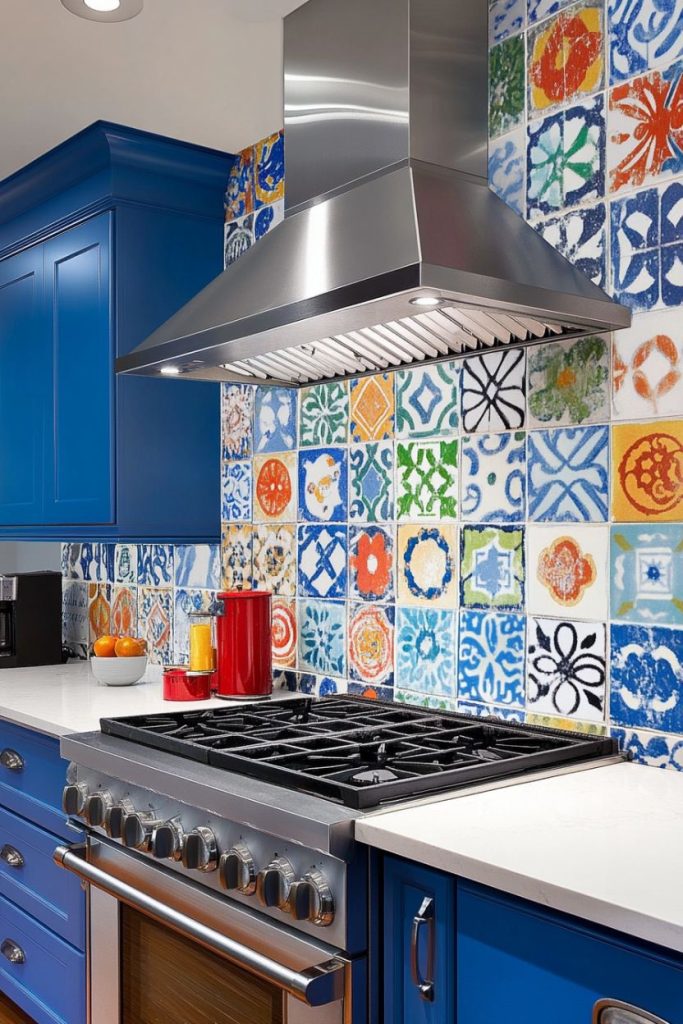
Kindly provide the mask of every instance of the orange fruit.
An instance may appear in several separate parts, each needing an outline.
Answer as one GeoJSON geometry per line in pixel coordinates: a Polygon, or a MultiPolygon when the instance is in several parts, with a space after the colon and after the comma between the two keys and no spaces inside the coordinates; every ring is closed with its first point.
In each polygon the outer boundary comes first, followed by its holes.
{"type": "Polygon", "coordinates": [[[98,657],[115,657],[115,649],[119,638],[114,635],[103,635],[96,640],[93,645],[93,653],[98,657]]]}
{"type": "Polygon", "coordinates": [[[130,637],[123,637],[118,639],[115,645],[115,653],[117,657],[138,657],[143,656],[146,652],[146,645],[144,640],[130,637]]]}

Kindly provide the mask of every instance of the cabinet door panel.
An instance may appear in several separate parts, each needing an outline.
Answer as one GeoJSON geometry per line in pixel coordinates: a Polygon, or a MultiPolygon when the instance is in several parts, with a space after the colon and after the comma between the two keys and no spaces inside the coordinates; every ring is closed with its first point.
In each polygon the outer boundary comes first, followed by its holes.
{"type": "Polygon", "coordinates": [[[43,520],[44,497],[43,490],[46,445],[46,429],[50,419],[48,410],[50,366],[50,347],[43,292],[43,252],[40,246],[0,262],[0,525],[40,524],[43,520]]]}
{"type": "Polygon", "coordinates": [[[46,287],[52,322],[54,431],[53,446],[53,472],[47,486],[45,523],[104,524],[113,522],[113,432],[112,419],[114,379],[111,316],[110,242],[112,214],[103,214],[57,236],[45,244],[46,287]]]}

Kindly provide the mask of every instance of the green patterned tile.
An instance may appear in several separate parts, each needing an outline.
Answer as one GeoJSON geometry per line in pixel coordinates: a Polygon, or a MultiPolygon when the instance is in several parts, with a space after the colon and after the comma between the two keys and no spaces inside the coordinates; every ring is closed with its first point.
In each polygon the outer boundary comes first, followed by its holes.
{"type": "Polygon", "coordinates": [[[454,520],[457,515],[458,473],[458,441],[416,441],[397,444],[396,455],[397,519],[406,521],[439,520],[454,520]]]}
{"type": "Polygon", "coordinates": [[[524,37],[521,35],[507,39],[491,49],[489,56],[489,133],[492,138],[500,135],[521,123],[524,114],[525,92],[525,74],[524,37]]]}
{"type": "Polygon", "coordinates": [[[300,404],[300,446],[312,446],[346,443],[348,435],[349,409],[348,386],[346,382],[330,382],[302,390],[300,404]]]}

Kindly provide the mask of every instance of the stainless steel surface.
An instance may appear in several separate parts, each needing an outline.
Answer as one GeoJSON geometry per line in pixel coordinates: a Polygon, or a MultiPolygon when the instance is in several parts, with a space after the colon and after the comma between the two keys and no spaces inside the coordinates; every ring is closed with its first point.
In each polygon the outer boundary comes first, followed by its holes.
{"type": "Polygon", "coordinates": [[[310,886],[312,895],[310,911],[308,916],[311,921],[322,926],[329,926],[333,921],[335,914],[335,903],[333,894],[328,880],[322,872],[316,869],[312,869],[304,877],[304,883],[310,886]]]}
{"type": "Polygon", "coordinates": [[[435,990],[433,977],[434,967],[434,899],[425,896],[417,913],[413,919],[411,929],[410,952],[410,962],[411,976],[413,983],[417,988],[420,996],[424,1001],[430,1002],[434,1000],[435,990]],[[419,960],[420,933],[424,927],[428,931],[427,948],[427,979],[423,976],[419,960]]]}
{"type": "Polygon", "coordinates": [[[117,371],[155,375],[170,362],[187,378],[277,383],[290,387],[443,359],[489,347],[604,332],[630,325],[630,314],[580,273],[489,190],[485,179],[487,134],[487,5],[476,0],[309,0],[285,22],[285,83],[288,217],[129,355],[117,360],[117,371]],[[419,313],[410,301],[419,295],[442,299],[440,307],[419,313]]]}
{"type": "Polygon", "coordinates": [[[296,874],[290,861],[285,857],[277,857],[256,875],[256,896],[263,907],[276,907],[285,912],[289,911],[289,891],[296,878],[296,874]]]}
{"type": "MultiPolygon", "coordinates": [[[[314,961],[303,967],[292,967],[284,947],[293,950],[292,942],[287,943],[280,934],[267,944],[268,923],[259,921],[254,915],[234,922],[237,931],[252,931],[252,941],[247,944],[231,935],[231,918],[240,913],[232,908],[223,907],[221,929],[215,927],[215,908],[209,924],[203,917],[210,897],[184,882],[147,864],[137,865],[125,863],[124,871],[127,877],[137,872],[143,883],[140,887],[91,861],[85,846],[80,844],[71,847],[59,846],[54,852],[55,863],[77,875],[84,881],[206,947],[253,974],[264,979],[311,1006],[321,1006],[343,999],[346,961],[332,955],[323,947],[299,940],[300,960],[305,950],[314,961]],[[145,870],[159,876],[153,881],[166,892],[166,899],[161,899],[150,893],[155,887],[148,874],[145,885],[145,870]],[[173,904],[187,905],[190,899],[192,915],[173,904]],[[264,945],[268,946],[269,954],[261,952],[264,945]]],[[[119,852],[119,857],[134,856],[119,852]]]]}
{"type": "Polygon", "coordinates": [[[595,1003],[593,1010],[592,1024],[668,1024],[668,1022],[644,1009],[635,1006],[635,1005],[612,999],[602,999],[595,1003]]]}
{"type": "Polygon", "coordinates": [[[17,597],[18,580],[17,576],[0,576],[0,601],[15,601],[17,597]]]}
{"type": "Polygon", "coordinates": [[[20,851],[10,844],[4,844],[0,852],[0,859],[6,863],[10,867],[17,869],[23,868],[25,862],[23,856],[20,851]]]}
{"type": "Polygon", "coordinates": [[[221,857],[219,867],[221,885],[228,891],[235,890],[245,895],[253,895],[256,891],[256,870],[254,860],[250,850],[246,843],[240,841],[230,848],[228,852],[221,857]]]}
{"type": "Polygon", "coordinates": [[[11,939],[5,939],[0,946],[0,952],[11,965],[20,965],[26,963],[26,957],[22,948],[11,939]]]}
{"type": "Polygon", "coordinates": [[[218,847],[216,837],[212,829],[206,826],[198,826],[186,834],[182,850],[182,862],[185,869],[207,872],[216,870],[218,866],[218,847]]]}

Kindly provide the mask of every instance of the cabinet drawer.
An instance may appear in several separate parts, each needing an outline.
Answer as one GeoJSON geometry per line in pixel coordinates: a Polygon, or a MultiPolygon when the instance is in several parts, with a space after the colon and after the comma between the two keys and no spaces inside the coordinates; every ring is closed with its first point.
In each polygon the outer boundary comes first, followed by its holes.
{"type": "Polygon", "coordinates": [[[0,807],[0,894],[8,898],[43,924],[80,949],[85,949],[85,896],[78,879],[73,875],[58,868],[51,857],[60,840],[51,834],[8,811],[0,807]]]}
{"type": "Polygon", "coordinates": [[[0,989],[40,1024],[84,1024],[86,1013],[85,956],[4,898],[0,896],[0,989]],[[18,962],[11,962],[13,953],[18,962]]]}
{"type": "Polygon", "coordinates": [[[4,721],[0,721],[0,804],[20,815],[59,835],[70,835],[69,831],[65,831],[65,816],[61,809],[61,796],[64,785],[67,765],[60,757],[58,740],[4,721]],[[12,754],[20,755],[15,768],[6,766],[13,760],[12,754]]]}

